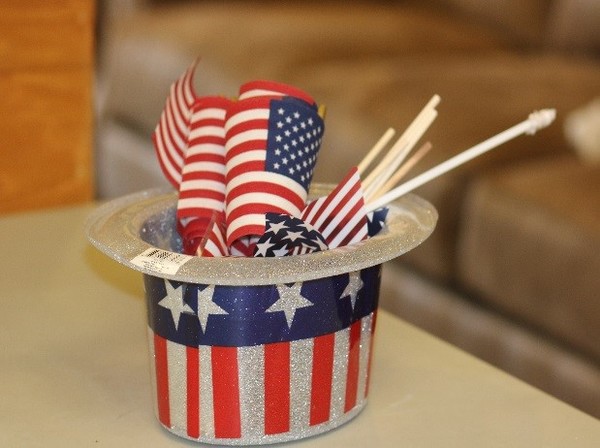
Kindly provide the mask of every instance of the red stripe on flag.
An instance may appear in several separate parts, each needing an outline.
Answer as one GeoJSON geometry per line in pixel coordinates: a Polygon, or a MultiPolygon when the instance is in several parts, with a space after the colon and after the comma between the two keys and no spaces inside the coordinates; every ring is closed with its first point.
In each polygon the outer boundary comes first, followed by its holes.
{"type": "Polygon", "coordinates": [[[328,421],[330,416],[333,365],[334,355],[334,333],[320,336],[314,339],[311,393],[310,424],[312,426],[328,421]]]}
{"type": "Polygon", "coordinates": [[[264,348],[265,394],[265,434],[275,434],[288,432],[290,428],[290,346],[288,342],[283,342],[279,343],[266,344],[264,348]]]}
{"type": "Polygon", "coordinates": [[[239,393],[238,365],[237,356],[237,348],[233,347],[225,347],[213,346],[211,349],[211,355],[213,392],[214,414],[215,438],[241,438],[241,433],[240,400],[239,393]]]}
{"type": "Polygon", "coordinates": [[[342,188],[347,182],[351,181],[357,169],[353,168],[335,188],[333,191],[326,196],[314,201],[307,205],[303,215],[307,216],[312,213],[315,215],[310,219],[313,223],[317,221],[328,206],[335,200],[341,201],[341,198],[338,197],[342,188]],[[313,211],[314,207],[318,207],[314,212],[313,211]]]}
{"type": "Polygon", "coordinates": [[[345,401],[344,412],[347,412],[356,406],[357,394],[359,370],[360,340],[361,330],[361,320],[358,320],[351,325],[350,330],[349,342],[348,365],[346,383],[345,401]]]}
{"type": "Polygon", "coordinates": [[[264,171],[265,167],[265,160],[253,160],[245,162],[232,166],[228,166],[226,176],[226,183],[238,176],[247,172],[257,172],[258,177],[264,171]]]}
{"type": "Polygon", "coordinates": [[[244,84],[240,87],[239,94],[240,98],[244,98],[245,94],[254,90],[262,90],[266,92],[264,96],[275,95],[290,96],[302,99],[311,105],[315,105],[315,101],[310,95],[294,86],[272,81],[259,80],[257,81],[252,81],[244,84]]]}
{"type": "Polygon", "coordinates": [[[170,418],[169,391],[167,348],[167,340],[154,333],[154,349],[155,357],[156,379],[157,394],[158,416],[161,423],[168,427],[171,427],[170,418]]]}
{"type": "Polygon", "coordinates": [[[354,240],[359,233],[363,240],[368,235],[363,232],[367,229],[366,215],[364,213],[364,200],[362,199],[357,202],[347,214],[347,219],[342,222],[341,226],[345,227],[349,226],[348,221],[353,217],[361,213],[364,215],[355,225],[348,233],[340,243],[335,247],[345,246],[358,241],[354,240]]]}
{"type": "Polygon", "coordinates": [[[200,434],[199,429],[199,392],[199,350],[195,347],[186,347],[187,371],[187,433],[189,437],[198,438],[200,434]]]}

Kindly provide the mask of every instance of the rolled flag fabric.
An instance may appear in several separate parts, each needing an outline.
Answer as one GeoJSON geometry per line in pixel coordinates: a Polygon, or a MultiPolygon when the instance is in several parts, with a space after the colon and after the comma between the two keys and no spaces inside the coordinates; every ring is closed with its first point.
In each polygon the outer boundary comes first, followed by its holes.
{"type": "Polygon", "coordinates": [[[340,182],[332,192],[326,196],[317,199],[309,203],[302,212],[301,218],[320,232],[325,239],[330,249],[355,243],[364,240],[369,236],[368,229],[368,223],[360,177],[356,167],[351,169],[344,179],[340,182]]]}
{"type": "Polygon", "coordinates": [[[232,245],[238,238],[264,234],[265,228],[265,214],[271,212],[299,216],[304,206],[324,132],[324,124],[314,104],[310,104],[301,99],[285,96],[264,96],[240,100],[229,108],[226,121],[226,206],[227,244],[232,245]]]}
{"type": "Polygon", "coordinates": [[[195,255],[207,257],[216,257],[227,256],[231,254],[225,240],[226,236],[225,227],[224,212],[219,213],[215,212],[209,221],[197,219],[189,220],[184,227],[180,222],[178,230],[182,238],[182,252],[189,255],[195,255]]]}
{"type": "Polygon", "coordinates": [[[196,249],[189,240],[200,241],[204,234],[212,231],[209,223],[217,218],[223,221],[216,224],[220,227],[224,226],[225,194],[225,117],[231,101],[223,97],[214,96],[198,98],[192,107],[190,122],[190,128],[177,205],[177,216],[180,227],[180,233],[184,240],[184,247],[192,252],[185,253],[196,253],[196,249]]]}
{"type": "Polygon", "coordinates": [[[181,180],[189,131],[189,127],[192,107],[197,97],[193,84],[194,74],[198,61],[195,61],[178,80],[172,84],[163,111],[152,136],[153,142],[159,163],[165,176],[174,187],[178,188],[181,180]]]}
{"type": "Polygon", "coordinates": [[[255,246],[254,257],[269,257],[295,255],[300,255],[328,249],[326,241],[320,233],[310,225],[298,218],[283,214],[271,213],[267,213],[266,218],[267,224],[265,233],[260,237],[255,246]]]}
{"type": "Polygon", "coordinates": [[[243,100],[256,97],[275,96],[280,97],[287,96],[299,99],[316,108],[316,104],[313,98],[305,92],[293,86],[277,82],[265,80],[258,80],[246,83],[241,86],[239,90],[239,100],[243,100]]]}

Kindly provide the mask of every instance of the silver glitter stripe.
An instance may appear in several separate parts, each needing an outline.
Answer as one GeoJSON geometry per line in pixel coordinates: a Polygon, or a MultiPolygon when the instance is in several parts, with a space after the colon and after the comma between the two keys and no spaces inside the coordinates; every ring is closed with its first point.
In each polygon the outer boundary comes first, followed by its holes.
{"type": "Polygon", "coordinates": [[[345,397],[348,365],[350,327],[335,333],[334,345],[333,378],[331,404],[330,420],[335,420],[344,414],[345,397]]]}
{"type": "Polygon", "coordinates": [[[200,391],[200,432],[201,436],[210,439],[214,438],[214,419],[212,375],[211,356],[211,346],[199,346],[199,362],[200,366],[199,371],[200,379],[199,383],[200,391]]]}
{"type": "Polygon", "coordinates": [[[373,313],[363,318],[361,322],[360,350],[359,361],[359,373],[358,380],[357,401],[357,405],[362,404],[366,399],[365,395],[368,378],[368,365],[370,348],[372,319],[373,313]]]}
{"type": "Polygon", "coordinates": [[[187,375],[186,346],[167,340],[168,385],[169,393],[170,422],[172,428],[187,432],[187,375]]]}
{"type": "Polygon", "coordinates": [[[157,392],[156,365],[154,345],[154,333],[152,329],[148,326],[147,328],[148,332],[148,343],[149,353],[150,375],[152,391],[153,406],[155,414],[158,418],[158,401],[157,392]]]}
{"type": "Polygon", "coordinates": [[[264,346],[260,345],[258,346],[242,347],[238,348],[238,370],[240,401],[240,408],[241,428],[242,438],[262,436],[264,433],[264,346]]]}
{"type": "Polygon", "coordinates": [[[290,431],[293,432],[306,430],[309,426],[310,413],[311,393],[312,364],[313,360],[313,338],[290,342],[290,431]]]}

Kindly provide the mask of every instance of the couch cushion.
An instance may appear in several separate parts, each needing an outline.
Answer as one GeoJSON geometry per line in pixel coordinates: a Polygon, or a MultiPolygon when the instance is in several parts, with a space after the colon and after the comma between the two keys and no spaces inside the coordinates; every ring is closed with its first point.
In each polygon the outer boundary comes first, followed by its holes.
{"type": "Polygon", "coordinates": [[[178,2],[146,9],[107,30],[109,38],[103,48],[101,59],[108,82],[107,113],[117,116],[147,132],[152,130],[163,106],[169,86],[196,57],[203,57],[196,88],[201,93],[236,95],[239,83],[258,78],[274,79],[283,82],[296,82],[299,87],[306,87],[297,72],[308,73],[319,63],[340,60],[353,61],[366,61],[388,56],[465,52],[478,53],[499,47],[502,41],[474,25],[427,9],[390,2],[373,4],[366,2],[284,3],[262,2],[178,2]]]}
{"type": "MultiPolygon", "coordinates": [[[[433,143],[433,150],[414,172],[433,166],[523,120],[534,110],[547,107],[557,108],[558,116],[554,124],[531,137],[520,137],[489,153],[484,155],[422,187],[416,192],[432,202],[438,209],[440,217],[436,231],[425,243],[405,257],[407,261],[444,281],[453,281],[454,277],[456,235],[461,205],[467,182],[485,172],[516,161],[568,151],[568,145],[563,134],[563,122],[569,112],[586,103],[600,91],[600,64],[551,55],[525,55],[498,53],[490,53],[484,56],[446,54],[434,57],[398,57],[362,64],[360,69],[340,66],[335,70],[330,70],[327,77],[336,80],[328,88],[338,91],[341,98],[332,99],[332,104],[350,104],[356,118],[346,126],[352,129],[358,121],[361,131],[371,139],[375,139],[374,128],[383,133],[383,124],[389,124],[401,129],[408,124],[432,93],[439,93],[443,99],[438,108],[439,116],[425,136],[433,143]]],[[[328,117],[328,124],[335,120],[333,112],[328,117]]],[[[339,160],[335,166],[345,163],[339,160]]]]}
{"type": "Polygon", "coordinates": [[[582,352],[599,359],[600,351],[600,252],[600,166],[581,165],[574,157],[556,157],[540,162],[530,163],[487,176],[472,184],[465,202],[459,246],[459,275],[465,286],[476,293],[482,301],[571,344],[582,352]]]}
{"type": "Polygon", "coordinates": [[[491,24],[500,31],[508,34],[513,39],[521,44],[538,45],[544,42],[548,28],[548,20],[556,0],[496,0],[492,1],[478,0],[435,0],[440,3],[450,4],[465,14],[491,24]]]}

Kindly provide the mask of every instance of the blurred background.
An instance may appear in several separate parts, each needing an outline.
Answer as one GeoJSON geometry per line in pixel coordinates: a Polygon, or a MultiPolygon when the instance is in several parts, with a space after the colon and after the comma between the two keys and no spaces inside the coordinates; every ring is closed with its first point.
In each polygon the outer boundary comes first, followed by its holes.
{"type": "Polygon", "coordinates": [[[246,1],[102,0],[37,0],[28,2],[6,1],[0,3],[0,80],[2,90],[0,140],[3,156],[0,178],[0,210],[4,213],[111,198],[165,183],[150,141],[170,86],[197,57],[201,58],[194,84],[199,94],[235,96],[241,83],[259,78],[289,83],[305,90],[327,108],[325,137],[314,180],[336,183],[358,162],[389,126],[403,131],[434,93],[440,95],[439,116],[425,137],[434,147],[412,176],[525,119],[534,109],[557,108],[557,122],[533,137],[521,137],[416,191],[435,205],[441,217],[434,235],[416,250],[385,267],[382,306],[409,321],[589,413],[600,418],[600,74],[600,2],[593,0],[450,0],[255,2],[246,1]]]}

